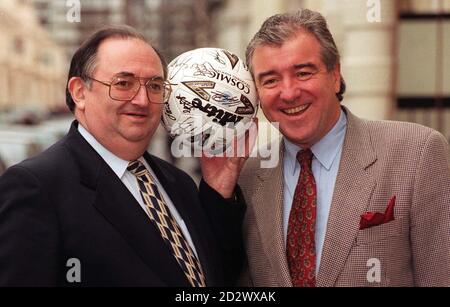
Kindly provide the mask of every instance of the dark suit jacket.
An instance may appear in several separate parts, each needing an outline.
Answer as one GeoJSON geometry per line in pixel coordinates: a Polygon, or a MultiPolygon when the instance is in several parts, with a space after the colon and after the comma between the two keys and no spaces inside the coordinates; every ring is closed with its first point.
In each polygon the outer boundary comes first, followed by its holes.
{"type": "MultiPolygon", "coordinates": [[[[60,141],[41,154],[8,169],[0,179],[0,286],[31,285],[134,286],[190,286],[182,271],[154,225],[118,177],[77,131],[77,124],[75,121],[68,134],[60,141]],[[66,262],[71,258],[76,258],[80,261],[81,283],[68,283],[66,275],[74,265],[66,262]]],[[[245,205],[226,201],[205,183],[201,183],[199,192],[193,180],[186,174],[168,163],[145,152],[144,157],[152,168],[186,224],[193,241],[209,286],[230,285],[240,268],[242,250],[239,240],[245,205]],[[209,217],[220,219],[220,223],[211,223],[209,217]]]]}

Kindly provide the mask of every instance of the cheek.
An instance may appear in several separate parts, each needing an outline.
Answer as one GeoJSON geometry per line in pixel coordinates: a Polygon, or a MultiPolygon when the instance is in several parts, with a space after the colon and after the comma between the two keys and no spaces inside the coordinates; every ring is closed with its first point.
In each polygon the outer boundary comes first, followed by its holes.
{"type": "Polygon", "coordinates": [[[312,105],[315,108],[324,108],[330,100],[330,92],[333,96],[334,94],[333,88],[331,84],[327,84],[323,82],[312,82],[304,85],[302,89],[302,100],[306,102],[313,102],[312,105]]]}
{"type": "Polygon", "coordinates": [[[263,97],[265,98],[260,99],[260,107],[264,114],[266,118],[270,121],[271,121],[274,119],[275,113],[275,108],[274,110],[275,104],[270,100],[266,98],[268,97],[263,97]]]}
{"type": "Polygon", "coordinates": [[[275,104],[276,99],[276,95],[272,93],[269,93],[265,92],[260,94],[259,93],[259,97],[261,108],[266,110],[273,107],[275,104]]]}
{"type": "Polygon", "coordinates": [[[119,104],[110,103],[110,101],[96,101],[96,107],[91,110],[91,121],[95,121],[97,125],[102,125],[106,129],[117,129],[121,126],[125,124],[125,119],[120,114],[121,105],[119,104]]]}
{"type": "Polygon", "coordinates": [[[108,111],[107,108],[109,104],[109,102],[104,96],[97,93],[92,92],[88,97],[86,103],[86,110],[90,112],[91,113],[99,112],[103,113],[108,111]]]}

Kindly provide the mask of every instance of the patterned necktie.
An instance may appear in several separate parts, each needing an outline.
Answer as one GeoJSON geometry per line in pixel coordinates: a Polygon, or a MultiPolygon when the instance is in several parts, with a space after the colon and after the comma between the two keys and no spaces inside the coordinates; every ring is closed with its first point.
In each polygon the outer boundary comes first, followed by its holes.
{"type": "Polygon", "coordinates": [[[298,151],[297,158],[301,167],[301,171],[295,191],[293,202],[289,217],[287,239],[287,258],[293,286],[302,287],[315,287],[316,258],[315,247],[315,232],[316,216],[317,194],[315,180],[311,169],[312,157],[313,155],[310,149],[298,151]]]}
{"type": "Polygon", "coordinates": [[[151,220],[158,229],[162,237],[171,250],[178,263],[192,286],[195,287],[205,287],[205,278],[200,264],[190,246],[187,242],[182,233],[179,226],[173,217],[163,198],[160,194],[156,185],[150,173],[144,165],[139,161],[131,161],[126,169],[136,176],[140,192],[151,220]]]}

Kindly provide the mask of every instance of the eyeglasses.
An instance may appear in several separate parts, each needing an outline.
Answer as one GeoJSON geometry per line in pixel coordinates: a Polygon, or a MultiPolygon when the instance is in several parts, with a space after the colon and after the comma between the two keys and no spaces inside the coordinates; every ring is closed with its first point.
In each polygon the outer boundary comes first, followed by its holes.
{"type": "Polygon", "coordinates": [[[161,79],[149,78],[144,78],[133,76],[115,76],[110,83],[104,82],[93,78],[87,75],[87,78],[109,87],[109,95],[111,99],[121,101],[130,101],[134,99],[143,84],[145,86],[147,97],[150,103],[163,104],[168,101],[171,91],[171,84],[161,79]],[[140,81],[144,81],[144,84],[140,81]]]}

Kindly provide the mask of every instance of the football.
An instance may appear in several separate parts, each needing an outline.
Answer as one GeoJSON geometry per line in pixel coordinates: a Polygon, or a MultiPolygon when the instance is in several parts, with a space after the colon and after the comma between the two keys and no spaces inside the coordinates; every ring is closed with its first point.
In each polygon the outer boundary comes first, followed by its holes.
{"type": "Polygon", "coordinates": [[[227,50],[218,48],[199,48],[181,54],[168,64],[168,81],[171,85],[171,90],[164,107],[162,119],[163,125],[177,143],[216,153],[224,152],[230,145],[234,137],[241,137],[250,126],[253,118],[257,114],[258,103],[255,85],[247,66],[239,57],[227,50]]]}

